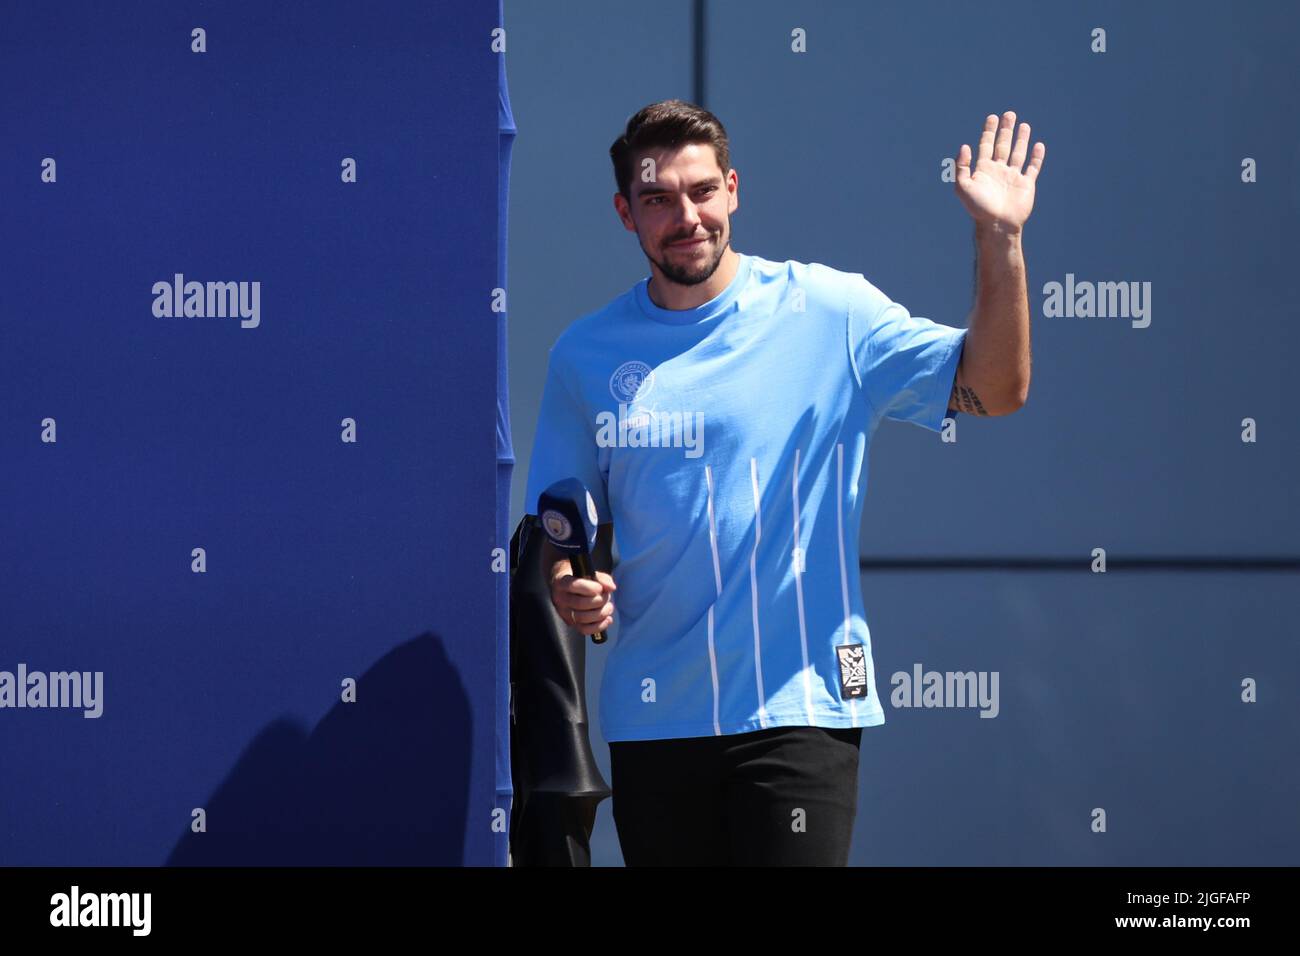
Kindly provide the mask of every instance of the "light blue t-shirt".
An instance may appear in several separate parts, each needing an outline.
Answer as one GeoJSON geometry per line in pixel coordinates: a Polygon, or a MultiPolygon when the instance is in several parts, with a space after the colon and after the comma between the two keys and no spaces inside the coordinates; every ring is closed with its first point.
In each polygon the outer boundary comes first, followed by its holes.
{"type": "Polygon", "coordinates": [[[776,262],[739,252],[739,270],[724,292],[698,308],[677,311],[656,307],[647,294],[648,277],[598,311],[575,320],[552,347],[529,470],[525,508],[535,515],[538,496],[553,481],[576,476],[589,487],[601,523],[612,521],[619,559],[609,642],[592,653],[607,653],[599,700],[599,723],[606,742],[742,733],[777,726],[865,727],[883,723],[859,578],[860,480],[870,438],[883,417],[941,430],[966,331],[913,316],[858,273],[846,273],[818,263],[776,262]]]}

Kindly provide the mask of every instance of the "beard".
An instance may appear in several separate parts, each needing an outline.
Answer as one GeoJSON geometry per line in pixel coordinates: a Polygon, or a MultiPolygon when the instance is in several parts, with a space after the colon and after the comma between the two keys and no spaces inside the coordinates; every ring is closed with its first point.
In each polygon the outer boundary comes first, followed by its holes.
{"type": "MultiPolygon", "coordinates": [[[[662,259],[656,259],[642,246],[643,251],[667,279],[680,285],[691,286],[705,282],[714,274],[724,253],[729,246],[729,236],[718,245],[712,255],[695,253],[693,258],[675,250],[665,247],[666,257],[662,259]]],[[[706,243],[715,241],[715,235],[709,234],[706,243]]]]}

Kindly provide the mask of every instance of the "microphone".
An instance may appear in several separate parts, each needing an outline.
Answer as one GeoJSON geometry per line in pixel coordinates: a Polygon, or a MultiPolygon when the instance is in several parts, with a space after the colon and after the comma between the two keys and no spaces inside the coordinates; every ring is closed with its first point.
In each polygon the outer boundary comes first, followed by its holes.
{"type": "MultiPolygon", "coordinates": [[[[537,510],[541,527],[554,548],[569,557],[575,576],[595,581],[598,580],[590,558],[595,546],[597,515],[594,501],[583,482],[577,478],[567,478],[551,484],[539,496],[537,510]]],[[[606,642],[607,636],[605,629],[591,634],[593,643],[600,644],[606,642]]]]}

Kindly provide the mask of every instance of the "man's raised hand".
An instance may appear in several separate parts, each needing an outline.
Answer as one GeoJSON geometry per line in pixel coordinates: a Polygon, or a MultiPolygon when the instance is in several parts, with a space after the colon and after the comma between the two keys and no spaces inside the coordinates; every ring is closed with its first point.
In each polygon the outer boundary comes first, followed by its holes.
{"type": "Polygon", "coordinates": [[[1011,143],[1017,114],[1007,110],[999,121],[995,114],[988,115],[980,139],[975,167],[972,172],[970,146],[962,144],[958,154],[955,188],[959,198],[978,226],[1012,234],[1019,234],[1032,209],[1037,176],[1042,167],[1046,146],[1041,141],[1034,144],[1028,166],[1023,170],[1030,136],[1030,124],[1021,123],[1013,148],[1011,143]]]}

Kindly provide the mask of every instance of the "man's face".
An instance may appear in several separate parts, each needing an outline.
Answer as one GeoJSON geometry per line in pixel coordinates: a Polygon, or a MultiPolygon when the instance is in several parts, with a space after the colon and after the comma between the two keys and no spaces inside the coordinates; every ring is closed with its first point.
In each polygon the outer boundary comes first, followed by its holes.
{"type": "Polygon", "coordinates": [[[711,278],[730,242],[729,214],[737,209],[737,176],[733,169],[724,178],[712,148],[706,144],[688,144],[675,150],[655,150],[637,157],[629,189],[632,197],[630,204],[617,194],[615,204],[626,227],[636,232],[643,252],[667,279],[683,285],[695,285],[711,278]],[[655,161],[655,181],[642,182],[643,161],[647,156],[655,161]]]}

